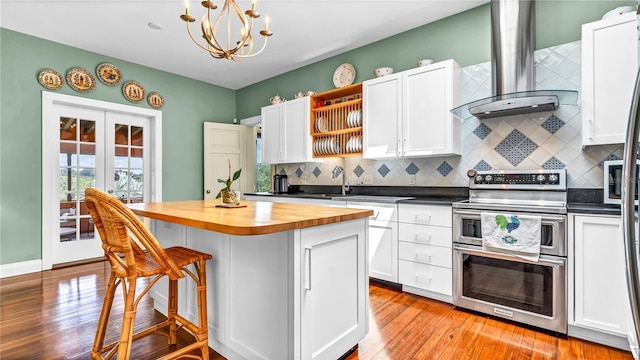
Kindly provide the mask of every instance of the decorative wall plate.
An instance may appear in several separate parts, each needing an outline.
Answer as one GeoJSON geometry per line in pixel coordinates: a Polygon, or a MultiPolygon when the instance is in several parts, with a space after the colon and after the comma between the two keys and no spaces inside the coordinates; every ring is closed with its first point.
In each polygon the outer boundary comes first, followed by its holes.
{"type": "Polygon", "coordinates": [[[71,88],[79,92],[89,92],[95,88],[95,77],[86,70],[82,68],[73,68],[67,72],[66,79],[71,88]]]}
{"type": "Polygon", "coordinates": [[[122,88],[125,98],[131,102],[135,103],[139,103],[141,101],[145,98],[145,91],[143,87],[137,83],[133,81],[128,81],[130,82],[125,83],[122,88]]]}
{"type": "Polygon", "coordinates": [[[151,92],[147,97],[147,101],[149,105],[155,108],[161,108],[164,104],[164,100],[162,96],[159,93],[155,92],[151,92]]]}
{"type": "Polygon", "coordinates": [[[101,82],[107,85],[113,86],[118,84],[121,80],[121,74],[119,70],[115,65],[108,63],[101,63],[96,69],[96,74],[101,82]]]}
{"type": "Polygon", "coordinates": [[[45,69],[40,72],[38,78],[39,81],[42,86],[50,90],[57,90],[63,87],[64,83],[62,75],[55,71],[51,69],[45,69]]]}
{"type": "Polygon", "coordinates": [[[337,68],[334,73],[333,79],[334,85],[338,88],[344,87],[352,84],[355,78],[355,73],[356,75],[355,69],[352,65],[348,63],[344,63],[337,68]]]}

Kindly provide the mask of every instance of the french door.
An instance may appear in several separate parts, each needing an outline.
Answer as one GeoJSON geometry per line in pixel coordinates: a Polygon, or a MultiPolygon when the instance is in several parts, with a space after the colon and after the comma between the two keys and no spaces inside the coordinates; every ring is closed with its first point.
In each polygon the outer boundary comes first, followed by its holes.
{"type": "Polygon", "coordinates": [[[71,262],[104,256],[99,236],[95,231],[95,226],[84,201],[84,190],[93,187],[110,193],[125,203],[137,203],[151,200],[152,175],[151,168],[152,130],[150,116],[54,103],[49,110],[50,114],[43,114],[43,137],[50,137],[48,144],[56,144],[53,154],[44,155],[45,142],[43,138],[43,164],[47,159],[57,159],[56,166],[43,166],[43,190],[48,181],[50,192],[43,191],[43,267],[47,268],[45,243],[50,244],[51,265],[71,262]],[[54,132],[46,132],[45,127],[53,128],[47,121],[54,122],[58,130],[54,132]]]}

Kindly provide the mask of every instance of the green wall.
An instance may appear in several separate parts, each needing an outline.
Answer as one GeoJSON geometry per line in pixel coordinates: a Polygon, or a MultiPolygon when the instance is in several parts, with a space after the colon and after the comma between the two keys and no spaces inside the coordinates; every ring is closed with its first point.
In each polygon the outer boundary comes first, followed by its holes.
{"type": "MultiPolygon", "coordinates": [[[[486,4],[467,11],[335,56],[297,69],[238,90],[237,95],[237,118],[244,118],[260,114],[261,107],[269,104],[269,99],[276,94],[291,100],[297,92],[311,90],[320,92],[333,89],[332,74],[341,63],[350,63],[356,68],[355,83],[374,78],[373,69],[382,66],[391,66],[398,72],[415,67],[418,60],[425,58],[431,58],[437,61],[449,59],[454,59],[462,67],[490,61],[490,5],[486,4]]],[[[610,0],[596,1],[586,0],[559,1],[537,0],[536,5],[536,48],[539,49],[580,40],[582,24],[598,20],[609,10],[625,5],[634,5],[634,1],[618,1],[610,0]]]]}
{"type": "Polygon", "coordinates": [[[236,102],[235,91],[176,75],[4,29],[0,29],[0,78],[0,171],[3,176],[0,185],[1,208],[0,217],[0,264],[5,264],[41,258],[41,185],[42,179],[41,138],[52,134],[41,134],[41,94],[44,89],[37,80],[38,73],[45,68],[50,68],[64,75],[72,67],[82,67],[93,73],[100,62],[111,62],[120,68],[124,81],[114,87],[105,85],[98,81],[95,89],[88,93],[77,93],[66,84],[56,92],[112,102],[150,108],[146,101],[136,104],[129,103],[122,95],[121,84],[125,81],[134,80],[143,86],[147,92],[156,90],[165,98],[165,105],[161,110],[163,114],[163,199],[168,201],[202,199],[203,179],[203,121],[231,122],[235,115],[236,102]]]}

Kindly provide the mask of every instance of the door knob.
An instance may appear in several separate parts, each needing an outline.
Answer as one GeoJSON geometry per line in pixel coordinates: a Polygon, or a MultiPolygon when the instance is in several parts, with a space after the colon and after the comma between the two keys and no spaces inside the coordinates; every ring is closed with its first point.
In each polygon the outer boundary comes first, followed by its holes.
{"type": "Polygon", "coordinates": [[[207,189],[206,192],[206,194],[210,194],[211,192],[211,190],[207,189]]]}
{"type": "Polygon", "coordinates": [[[109,189],[108,191],[107,189],[107,193],[112,194],[114,193],[114,190],[113,189],[109,189]]]}

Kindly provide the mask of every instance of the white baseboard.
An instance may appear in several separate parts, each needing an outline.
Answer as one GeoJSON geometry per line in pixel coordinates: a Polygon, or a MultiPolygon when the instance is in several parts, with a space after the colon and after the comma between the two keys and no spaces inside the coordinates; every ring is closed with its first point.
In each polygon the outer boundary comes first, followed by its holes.
{"type": "Polygon", "coordinates": [[[629,343],[626,337],[619,335],[615,335],[593,330],[584,328],[578,326],[572,325],[568,325],[568,335],[574,337],[589,341],[623,350],[630,351],[629,343]]]}
{"type": "Polygon", "coordinates": [[[452,302],[452,296],[434,292],[422,289],[415,287],[404,285],[402,285],[402,291],[421,296],[433,299],[451,304],[452,302]]]}
{"type": "Polygon", "coordinates": [[[4,278],[9,277],[42,271],[42,262],[41,258],[36,260],[32,260],[14,263],[0,265],[0,278],[4,278]]]}

